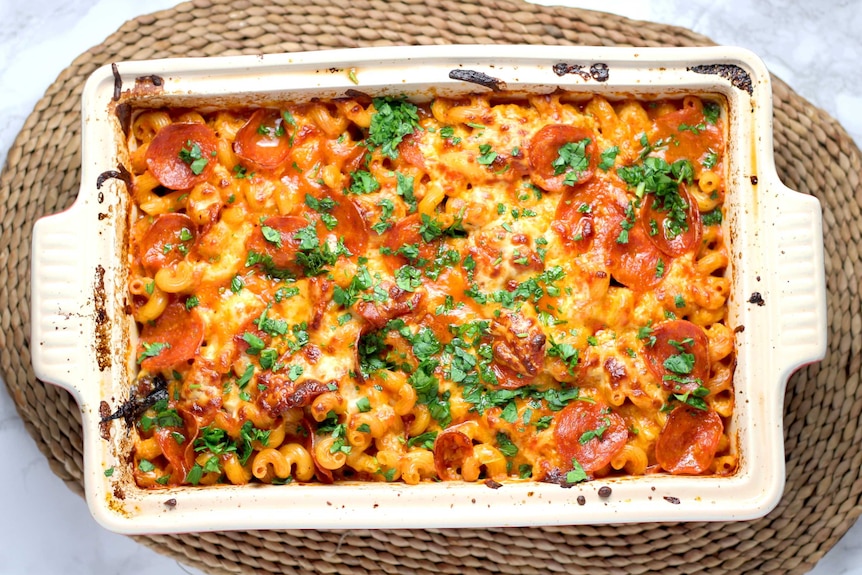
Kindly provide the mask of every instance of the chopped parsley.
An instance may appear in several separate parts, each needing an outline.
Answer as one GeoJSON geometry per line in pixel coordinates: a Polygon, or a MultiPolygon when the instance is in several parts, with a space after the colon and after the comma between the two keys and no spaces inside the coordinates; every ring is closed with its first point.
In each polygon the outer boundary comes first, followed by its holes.
{"type": "Polygon", "coordinates": [[[702,165],[705,169],[710,170],[715,167],[718,161],[718,154],[710,149],[704,157],[702,161],[702,165]]]}
{"type": "Polygon", "coordinates": [[[288,378],[292,381],[296,382],[304,372],[304,367],[300,365],[291,365],[288,369],[288,378]]]}
{"type": "Polygon", "coordinates": [[[508,435],[502,432],[498,432],[496,435],[496,439],[499,451],[506,457],[513,457],[518,454],[519,449],[511,440],[508,435]]]}
{"type": "Polygon", "coordinates": [[[491,144],[483,144],[479,146],[480,156],[477,157],[477,163],[484,165],[491,165],[497,158],[498,154],[492,150],[491,144]]]}
{"type": "Polygon", "coordinates": [[[410,447],[418,446],[428,450],[433,449],[438,432],[436,431],[429,431],[419,435],[409,438],[407,442],[407,446],[410,447]]]}
{"type": "Polygon", "coordinates": [[[701,215],[701,219],[704,226],[719,225],[723,222],[723,216],[722,212],[721,207],[717,207],[712,210],[701,215]]]}
{"type": "Polygon", "coordinates": [[[370,400],[366,397],[360,397],[355,404],[359,412],[363,413],[371,411],[371,407],[370,400]]]}
{"type": "Polygon", "coordinates": [[[189,165],[189,166],[194,175],[200,175],[204,170],[208,163],[208,159],[203,157],[201,149],[199,144],[188,139],[184,147],[178,153],[180,160],[189,165]]]}
{"type": "Polygon", "coordinates": [[[318,199],[307,193],[305,196],[305,204],[312,209],[320,213],[331,211],[336,206],[336,202],[333,199],[326,197],[318,199]]]}
{"type": "Polygon", "coordinates": [[[395,275],[396,285],[401,289],[408,292],[413,292],[422,285],[422,272],[418,269],[410,265],[406,265],[396,270],[395,275]]]}
{"type": "Polygon", "coordinates": [[[704,117],[709,124],[715,125],[719,119],[721,111],[719,105],[715,102],[708,102],[704,103],[703,110],[704,117]]]}
{"type": "Polygon", "coordinates": [[[381,208],[380,220],[372,225],[371,228],[379,235],[381,235],[393,225],[390,220],[394,212],[395,205],[390,199],[384,198],[379,201],[377,205],[381,208]]]}
{"type": "Polygon", "coordinates": [[[547,350],[547,355],[550,357],[558,357],[566,364],[569,375],[574,375],[574,369],[577,365],[579,360],[579,350],[570,344],[565,343],[559,344],[550,339],[550,345],[547,350]]]}
{"type": "Polygon", "coordinates": [[[577,459],[573,457],[572,460],[573,469],[566,474],[566,482],[571,484],[578,483],[589,479],[585,471],[577,459]]]}
{"type": "Polygon", "coordinates": [[[137,357],[137,363],[140,364],[146,359],[155,357],[162,353],[165,350],[171,347],[169,343],[165,342],[154,342],[150,343],[146,342],[142,342],[143,352],[137,357]]]}
{"type": "Polygon", "coordinates": [[[589,159],[586,153],[586,148],[591,142],[590,138],[586,138],[576,143],[572,142],[568,142],[559,148],[558,152],[558,156],[552,163],[555,175],[566,173],[563,183],[566,185],[571,186],[577,182],[581,174],[587,170],[589,166],[589,159]]]}
{"type": "Polygon", "coordinates": [[[235,275],[232,279],[230,285],[230,290],[235,294],[241,292],[245,284],[243,279],[240,275],[235,275]]]}
{"type": "Polygon", "coordinates": [[[369,149],[379,148],[382,154],[392,159],[398,159],[398,146],[405,137],[420,129],[418,111],[416,106],[405,99],[384,97],[372,99],[375,112],[371,118],[369,133],[366,144],[369,149]]]}
{"type": "Polygon", "coordinates": [[[372,193],[377,191],[381,188],[379,183],[369,171],[359,170],[351,173],[352,182],[347,191],[352,194],[363,195],[372,193]]]}
{"type": "Polygon", "coordinates": [[[686,216],[688,205],[679,192],[679,185],[684,182],[690,185],[693,181],[694,175],[693,168],[690,161],[686,159],[681,159],[669,164],[664,159],[650,156],[645,158],[642,163],[632,166],[618,168],[617,173],[629,186],[635,188],[636,196],[640,199],[646,194],[653,194],[652,205],[655,209],[669,213],[664,221],[665,236],[671,240],[688,229],[688,222],[686,216]]]}
{"type": "Polygon", "coordinates": [[[607,431],[610,425],[610,420],[606,416],[602,421],[602,425],[595,429],[586,431],[579,437],[579,443],[583,445],[594,439],[602,440],[603,434],[607,431]]]}
{"type": "Polygon", "coordinates": [[[410,213],[414,213],[417,209],[418,205],[417,200],[414,194],[414,180],[413,176],[407,176],[396,171],[396,193],[403,198],[406,203],[408,204],[410,213]]]}
{"type": "Polygon", "coordinates": [[[607,149],[602,152],[600,158],[600,162],[598,168],[604,171],[610,170],[614,165],[616,157],[619,152],[619,146],[614,146],[607,149]]]}

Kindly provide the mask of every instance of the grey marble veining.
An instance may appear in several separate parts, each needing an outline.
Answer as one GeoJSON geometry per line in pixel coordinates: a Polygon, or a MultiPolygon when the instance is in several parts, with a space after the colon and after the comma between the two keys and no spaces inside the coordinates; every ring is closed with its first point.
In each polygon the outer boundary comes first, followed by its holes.
{"type": "MultiPolygon", "coordinates": [[[[743,46],[762,56],[768,67],[803,96],[838,119],[856,141],[862,146],[862,39],[862,3],[852,0],[828,0],[824,2],[679,0],[627,0],[607,1],[561,0],[555,3],[613,12],[636,19],[650,20],[690,28],[723,44],[743,46]]],[[[0,506],[4,516],[0,526],[0,574],[105,574],[134,572],[145,575],[175,575],[198,572],[159,555],[125,537],[106,532],[95,524],[81,499],[71,493],[53,473],[28,436],[8,394],[0,390],[0,451],[13,466],[0,476],[0,506]]],[[[174,6],[175,0],[32,0],[0,0],[0,163],[4,162],[10,146],[36,102],[59,74],[79,54],[98,43],[130,17],[174,6]]],[[[851,529],[814,569],[813,575],[862,575],[862,524],[851,529]]]]}

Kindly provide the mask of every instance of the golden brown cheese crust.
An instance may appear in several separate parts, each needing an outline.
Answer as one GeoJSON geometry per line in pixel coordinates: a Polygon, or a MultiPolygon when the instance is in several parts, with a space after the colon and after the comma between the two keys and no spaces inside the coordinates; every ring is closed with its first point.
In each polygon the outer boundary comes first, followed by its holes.
{"type": "Polygon", "coordinates": [[[721,222],[725,180],[725,125],[717,101],[699,99],[639,101],[559,94],[521,99],[477,96],[417,106],[401,99],[345,100],[201,113],[185,110],[137,110],[129,137],[134,199],[129,291],[142,339],[136,351],[140,386],[158,377],[168,381],[168,395],[136,421],[135,474],[139,486],[337,480],[402,481],[527,479],[566,482],[607,475],[656,473],[727,474],[736,469],[735,449],[725,429],[732,412],[733,333],[727,324],[728,250],[721,222]]]}

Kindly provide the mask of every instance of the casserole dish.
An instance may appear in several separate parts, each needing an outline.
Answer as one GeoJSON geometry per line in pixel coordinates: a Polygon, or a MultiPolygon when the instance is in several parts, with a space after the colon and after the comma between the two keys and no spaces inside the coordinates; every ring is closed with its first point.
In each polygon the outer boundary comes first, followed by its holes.
{"type": "Polygon", "coordinates": [[[672,50],[474,46],[358,50],[239,58],[122,63],[100,69],[90,78],[84,92],[84,144],[81,194],[71,210],[39,221],[34,230],[32,345],[36,376],[72,390],[84,413],[87,498],[97,520],[112,529],[129,533],[255,528],[442,527],[531,525],[672,520],[727,520],[751,518],[767,513],[779,500],[783,483],[782,392],[791,371],[825,354],[825,289],[819,204],[816,199],[786,190],[777,179],[772,161],[769,74],[753,54],[733,49],[672,50]],[[127,310],[128,195],[121,177],[127,163],[120,120],[125,106],[198,108],[261,105],[273,101],[339,97],[356,90],[372,96],[454,96],[477,91],[476,81],[488,91],[504,83],[508,91],[530,95],[563,90],[614,97],[712,95],[725,100],[728,125],[726,227],[730,237],[731,281],[728,323],[736,330],[735,409],[729,425],[739,463],[729,477],[676,477],[661,475],[601,479],[568,487],[535,482],[506,482],[497,490],[481,484],[450,482],[415,485],[349,482],[330,485],[254,486],[144,490],[137,487],[128,462],[131,439],[119,423],[101,422],[128,397],[135,371],[136,327],[127,310]]]}

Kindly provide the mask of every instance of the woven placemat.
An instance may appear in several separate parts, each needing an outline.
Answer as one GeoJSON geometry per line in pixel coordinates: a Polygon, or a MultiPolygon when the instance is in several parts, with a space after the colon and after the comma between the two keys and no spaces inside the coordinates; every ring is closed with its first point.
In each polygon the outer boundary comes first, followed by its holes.
{"type": "MultiPolygon", "coordinates": [[[[782,502],[768,517],[750,522],[551,527],[547,528],[233,532],[137,537],[140,543],[210,573],[393,573],[524,574],[558,572],[585,574],[660,572],[664,575],[706,573],[803,573],[811,568],[860,515],[862,455],[862,392],[858,389],[862,340],[860,233],[860,152],[839,124],[775,79],[775,158],[782,180],[793,189],[815,195],[823,202],[830,337],[826,361],[795,374],[788,385],[785,404],[787,484],[782,502]]],[[[542,7],[509,0],[349,0],[196,0],[169,10],[137,18],[77,59],[56,80],[36,106],[11,149],[0,182],[0,368],[25,425],[56,474],[78,493],[82,493],[82,437],[77,405],[67,392],[34,379],[29,356],[29,259],[31,226],[38,217],[66,208],[78,192],[80,170],[80,96],[84,79],[99,66],[113,61],[167,57],[270,53],[375,45],[462,43],[524,43],[562,45],[696,46],[713,42],[689,30],[582,10],[542,7]]]]}

